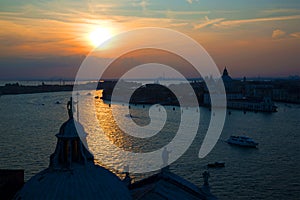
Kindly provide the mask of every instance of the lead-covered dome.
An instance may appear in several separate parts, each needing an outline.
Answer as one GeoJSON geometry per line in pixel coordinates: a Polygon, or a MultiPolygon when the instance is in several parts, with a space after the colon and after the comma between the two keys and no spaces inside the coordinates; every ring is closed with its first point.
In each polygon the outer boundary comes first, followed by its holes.
{"type": "Polygon", "coordinates": [[[58,134],[56,134],[57,139],[57,143],[55,151],[50,157],[50,163],[48,168],[40,172],[31,178],[16,195],[14,199],[106,199],[131,199],[131,197],[128,189],[122,181],[114,174],[108,170],[100,166],[94,164],[94,156],[87,150],[87,145],[83,145],[86,135],[84,131],[83,126],[73,118],[72,109],[72,105],[70,110],[68,106],[69,115],[69,119],[62,125],[58,134]],[[77,128],[83,129],[80,132],[85,134],[79,138],[77,128]]]}

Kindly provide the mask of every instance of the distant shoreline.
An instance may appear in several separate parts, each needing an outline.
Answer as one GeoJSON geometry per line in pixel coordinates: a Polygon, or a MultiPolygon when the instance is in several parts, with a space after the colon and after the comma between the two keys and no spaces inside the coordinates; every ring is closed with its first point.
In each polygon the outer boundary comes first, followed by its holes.
{"type": "Polygon", "coordinates": [[[0,95],[9,95],[28,94],[41,93],[52,92],[73,91],[73,85],[46,85],[44,84],[36,86],[28,86],[20,85],[17,83],[13,83],[15,84],[7,84],[4,86],[0,86],[0,95]]]}

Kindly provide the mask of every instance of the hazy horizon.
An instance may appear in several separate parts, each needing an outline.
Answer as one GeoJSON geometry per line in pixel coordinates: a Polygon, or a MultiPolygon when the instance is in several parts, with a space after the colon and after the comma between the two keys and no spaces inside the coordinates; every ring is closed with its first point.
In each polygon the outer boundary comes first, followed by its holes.
{"type": "MultiPolygon", "coordinates": [[[[71,81],[75,81],[75,79],[73,78],[59,77],[49,77],[43,78],[37,77],[27,78],[17,77],[13,79],[10,79],[0,78],[0,81],[3,82],[8,81],[6,82],[23,81],[45,81],[52,82],[65,81],[69,82],[71,81]]],[[[265,80],[282,79],[300,79],[300,75],[291,75],[287,76],[255,76],[251,77],[244,76],[240,77],[234,77],[232,76],[230,77],[236,80],[241,80],[245,77],[246,77],[247,80],[260,80],[267,79],[265,80]]],[[[185,80],[178,77],[164,77],[166,78],[160,77],[154,77],[152,78],[145,78],[133,79],[135,78],[122,79],[125,80],[131,81],[138,80],[142,80],[140,81],[147,80],[155,80],[153,79],[162,80],[185,80]]],[[[82,80],[78,80],[78,81],[89,82],[98,81],[100,80],[92,79],[83,79],[82,80]]],[[[188,80],[197,80],[197,79],[201,80],[203,78],[199,77],[189,77],[188,80]]],[[[101,79],[100,81],[118,80],[119,79],[112,78],[109,78],[105,79],[101,79]]]]}

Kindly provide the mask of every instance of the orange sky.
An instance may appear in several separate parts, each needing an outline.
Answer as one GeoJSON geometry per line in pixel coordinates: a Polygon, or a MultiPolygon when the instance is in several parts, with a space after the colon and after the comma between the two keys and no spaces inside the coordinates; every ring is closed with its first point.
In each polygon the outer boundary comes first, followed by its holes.
{"type": "Polygon", "coordinates": [[[250,76],[277,76],[300,75],[300,4],[291,0],[283,1],[276,0],[268,3],[255,4],[256,0],[251,3],[243,3],[230,0],[225,5],[223,1],[192,1],[178,0],[166,2],[140,0],[114,1],[66,1],[35,1],[31,0],[22,2],[5,0],[1,3],[0,16],[0,79],[37,78],[49,78],[53,77],[74,78],[76,71],[84,58],[94,47],[89,37],[90,33],[100,27],[108,30],[113,35],[136,28],[149,27],[156,27],[169,28],[186,34],[201,44],[213,58],[221,70],[226,65],[233,77],[250,76]]]}

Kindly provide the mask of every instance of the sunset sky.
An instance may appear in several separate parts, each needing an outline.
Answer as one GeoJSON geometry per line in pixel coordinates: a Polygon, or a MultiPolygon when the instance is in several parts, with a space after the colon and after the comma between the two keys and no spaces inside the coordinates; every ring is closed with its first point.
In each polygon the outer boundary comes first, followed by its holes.
{"type": "Polygon", "coordinates": [[[74,78],[77,70],[85,56],[94,49],[96,40],[92,39],[99,30],[110,36],[115,35],[123,31],[144,27],[160,27],[173,29],[189,36],[200,43],[209,52],[221,71],[226,65],[232,77],[248,76],[252,77],[300,75],[300,4],[299,0],[187,0],[104,0],[100,1],[94,0],[85,1],[77,0],[28,0],[24,1],[10,0],[0,0],[0,79],[13,80],[19,79],[54,78],[74,78]]]}

